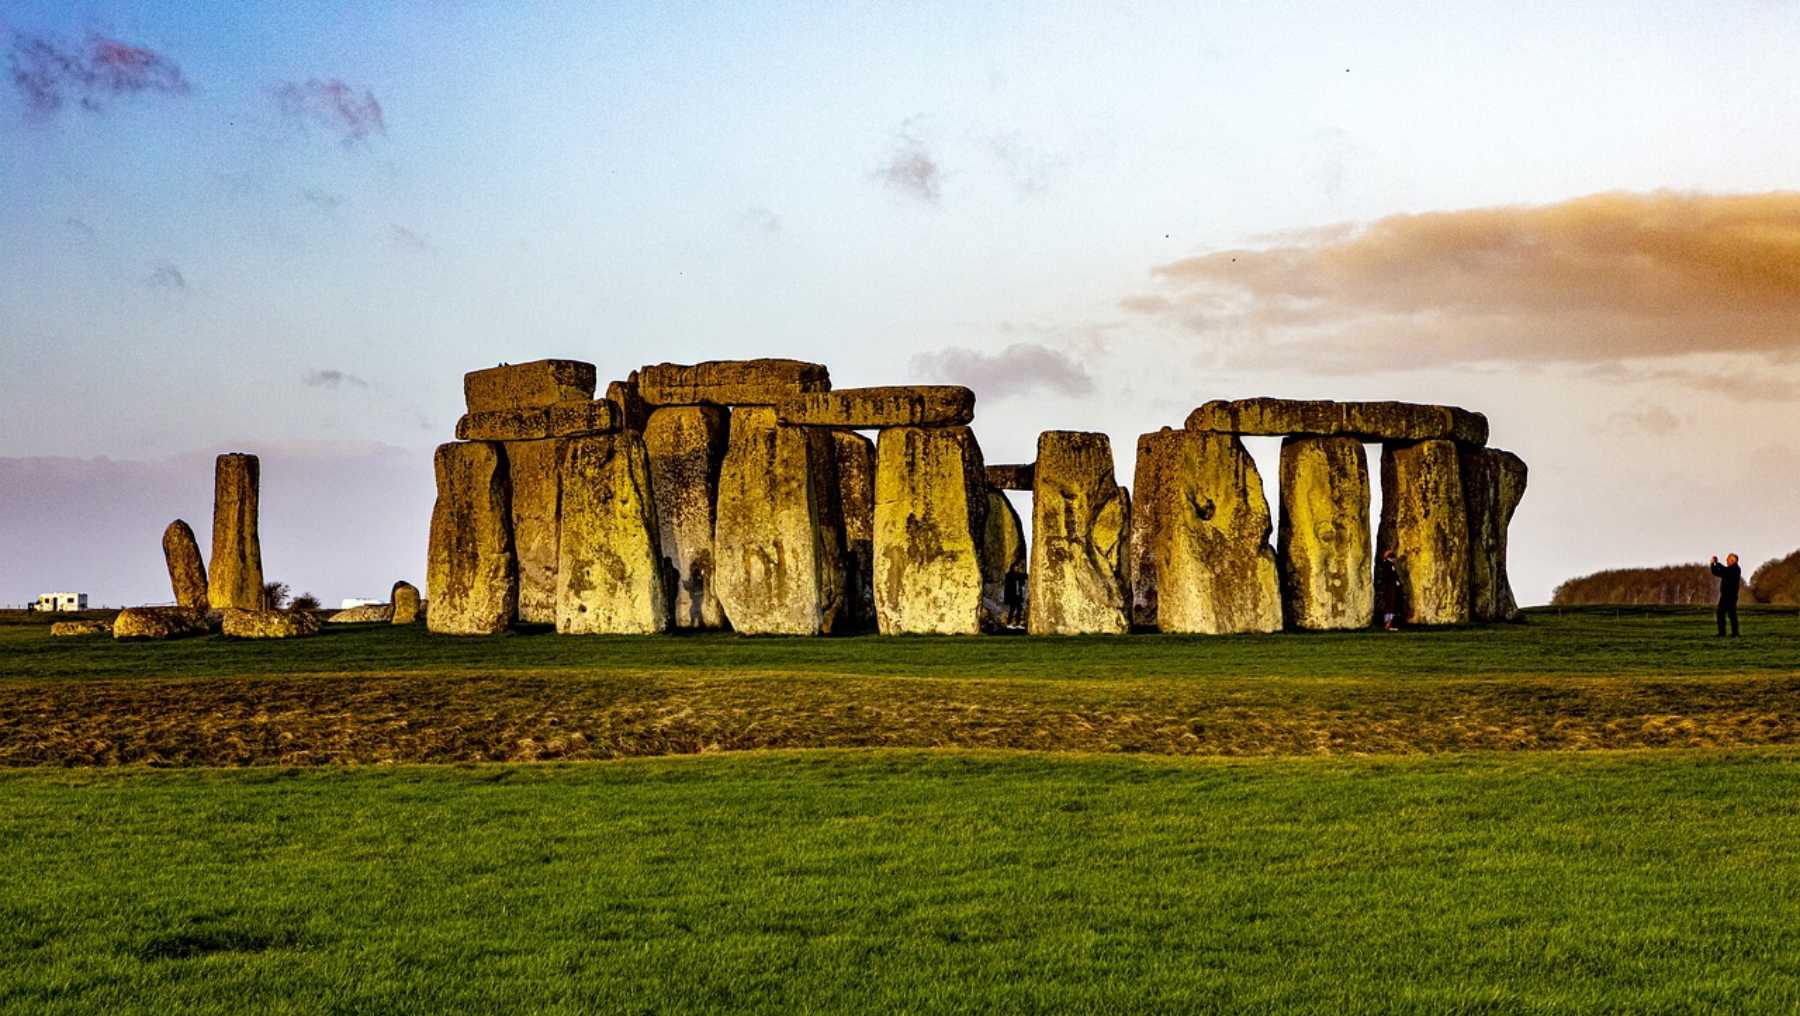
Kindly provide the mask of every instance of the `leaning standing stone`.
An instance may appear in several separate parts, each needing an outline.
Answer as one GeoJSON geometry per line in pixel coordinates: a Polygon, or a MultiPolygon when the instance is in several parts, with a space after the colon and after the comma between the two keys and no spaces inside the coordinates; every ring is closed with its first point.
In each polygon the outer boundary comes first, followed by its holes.
{"type": "Polygon", "coordinates": [[[1129,511],[1114,478],[1110,441],[1104,433],[1046,431],[1040,435],[1037,449],[1031,554],[1028,629],[1032,635],[1123,634],[1129,630],[1129,511]]]}
{"type": "Polygon", "coordinates": [[[518,576],[509,523],[509,488],[505,458],[498,444],[482,442],[441,444],[435,454],[437,497],[431,521],[427,579],[429,594],[426,623],[432,632],[448,634],[493,634],[506,630],[515,616],[518,602],[518,576]]]}
{"type": "Polygon", "coordinates": [[[568,439],[561,443],[559,458],[562,498],[557,575],[556,623],[559,634],[647,634],[669,630],[669,610],[648,461],[642,437],[633,432],[568,439]]]}
{"type": "Polygon", "coordinates": [[[178,519],[170,523],[163,534],[162,545],[171,582],[175,604],[205,610],[209,608],[207,572],[192,529],[184,520],[178,519]]]}
{"type": "Polygon", "coordinates": [[[392,588],[391,597],[391,623],[398,625],[411,625],[417,623],[420,611],[420,599],[419,590],[409,582],[397,581],[392,588]]]}
{"type": "MultiPolygon", "coordinates": [[[[1273,525],[1257,466],[1239,439],[1232,435],[1197,431],[1176,431],[1152,444],[1167,459],[1155,468],[1161,475],[1154,491],[1156,528],[1151,538],[1155,555],[1158,625],[1163,632],[1211,634],[1278,631],[1283,624],[1275,555],[1268,542],[1273,525]]],[[[1150,497],[1141,494],[1137,501],[1141,508],[1150,497]]]]}
{"type": "Polygon", "coordinates": [[[714,560],[714,529],[719,473],[729,440],[730,411],[717,406],[661,407],[651,412],[642,433],[647,454],[663,562],[673,586],[673,624],[675,628],[714,629],[725,627],[725,616],[717,596],[714,560]]]}
{"type": "Polygon", "coordinates": [[[534,624],[554,624],[556,619],[559,519],[561,491],[558,463],[559,440],[535,440],[506,442],[503,449],[509,486],[509,507],[513,548],[518,570],[518,620],[534,624]]]}
{"type": "Polygon", "coordinates": [[[1527,468],[1524,462],[1511,452],[1490,448],[1461,450],[1459,460],[1469,521],[1471,565],[1470,572],[1472,618],[1477,621],[1515,620],[1520,616],[1506,570],[1507,536],[1510,522],[1526,488],[1527,468]]]}
{"type": "Polygon", "coordinates": [[[1284,607],[1288,626],[1310,630],[1360,629],[1369,626],[1373,612],[1369,472],[1362,442],[1353,437],[1294,437],[1283,440],[1280,463],[1280,517],[1277,545],[1284,607]]]}
{"type": "Polygon", "coordinates": [[[832,431],[839,486],[841,514],[844,530],[843,554],[846,620],[852,630],[860,631],[874,628],[876,624],[873,584],[873,551],[875,484],[875,445],[867,437],[850,430],[832,431]]]}
{"type": "Polygon", "coordinates": [[[208,601],[212,609],[260,609],[263,605],[263,577],[258,526],[260,462],[255,455],[240,453],[218,455],[215,465],[215,496],[208,601]]]}
{"type": "Polygon", "coordinates": [[[983,581],[981,545],[986,522],[987,500],[981,452],[972,432],[966,427],[884,429],[878,439],[874,544],[876,606],[881,634],[977,634],[981,633],[983,581]]]}
{"type": "Polygon", "coordinates": [[[735,408],[731,417],[728,449],[720,471],[715,533],[716,589],[730,626],[738,633],[814,635],[832,632],[842,619],[841,521],[831,500],[820,501],[821,488],[835,473],[830,432],[778,425],[772,407],[735,408]]]}
{"type": "Polygon", "coordinates": [[[1456,443],[1446,440],[1432,440],[1415,443],[1383,445],[1381,473],[1383,504],[1377,551],[1396,550],[1402,596],[1402,616],[1407,623],[1426,625],[1467,623],[1471,619],[1469,523],[1456,443]]]}

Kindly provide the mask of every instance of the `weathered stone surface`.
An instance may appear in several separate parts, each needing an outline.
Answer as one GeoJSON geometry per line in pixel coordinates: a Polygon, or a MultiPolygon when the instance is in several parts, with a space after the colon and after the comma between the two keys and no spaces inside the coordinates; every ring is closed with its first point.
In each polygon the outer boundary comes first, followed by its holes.
{"type": "Polygon", "coordinates": [[[391,597],[391,623],[398,625],[409,625],[417,623],[421,610],[419,590],[409,582],[397,581],[392,588],[391,597]]]}
{"type": "Polygon", "coordinates": [[[518,573],[518,620],[532,624],[555,624],[556,617],[559,520],[561,493],[557,440],[506,442],[504,450],[509,488],[509,509],[513,551],[518,573]]]}
{"type": "Polygon", "coordinates": [[[715,586],[731,627],[742,634],[819,634],[832,632],[843,617],[842,526],[834,492],[821,499],[821,489],[835,477],[831,432],[779,425],[772,407],[748,407],[732,412],[728,450],[720,471],[715,534],[715,586]]]}
{"type": "Polygon", "coordinates": [[[110,634],[112,630],[111,623],[99,620],[55,621],[51,626],[51,636],[56,637],[78,637],[110,634]]]}
{"type": "Polygon", "coordinates": [[[597,374],[593,364],[574,360],[546,359],[521,364],[505,365],[467,373],[464,378],[465,402],[469,412],[538,408],[564,402],[593,400],[597,374]]]}
{"type": "Polygon", "coordinates": [[[772,406],[791,396],[830,390],[828,370],[825,365],[788,359],[756,359],[748,360],[710,361],[689,365],[666,363],[644,367],[639,372],[638,390],[642,399],[651,406],[706,404],[772,406]]]}
{"type": "Polygon", "coordinates": [[[169,524],[162,537],[162,546],[171,582],[174,599],[177,605],[205,610],[209,608],[207,572],[193,530],[184,520],[178,519],[169,524]]]}
{"type": "Polygon", "coordinates": [[[1035,482],[1035,463],[1010,464],[988,465],[984,470],[986,486],[999,490],[1032,490],[1035,482]]]}
{"type": "Polygon", "coordinates": [[[1158,624],[1155,545],[1160,523],[1160,492],[1164,466],[1176,457],[1172,446],[1183,432],[1164,427],[1160,431],[1140,435],[1137,441],[1132,489],[1135,507],[1130,542],[1132,594],[1131,620],[1134,626],[1153,627],[1158,624]]]}
{"type": "Polygon", "coordinates": [[[1046,430],[1038,441],[1033,504],[1033,537],[1030,556],[1028,630],[1032,635],[1123,634],[1129,630],[1129,510],[1114,478],[1112,452],[1107,434],[1046,430]]]}
{"type": "Polygon", "coordinates": [[[845,623],[852,631],[872,630],[876,625],[873,546],[875,491],[875,444],[867,437],[849,430],[832,431],[838,479],[840,512],[844,531],[843,561],[845,600],[845,623]]]}
{"type": "Polygon", "coordinates": [[[229,637],[252,639],[277,639],[315,636],[321,628],[318,618],[310,611],[266,610],[253,610],[230,608],[223,611],[223,634],[229,637]]]}
{"type": "Polygon", "coordinates": [[[1310,630],[1360,629],[1370,625],[1374,608],[1373,563],[1371,559],[1370,480],[1363,444],[1357,438],[1300,436],[1283,440],[1280,463],[1280,514],[1276,551],[1287,626],[1310,630]]]}
{"type": "Polygon", "coordinates": [[[519,581],[511,534],[509,485],[506,459],[499,444],[476,442],[441,444],[434,455],[437,495],[431,522],[427,579],[429,594],[427,621],[430,631],[447,634],[491,634],[507,630],[517,613],[519,581]]]}
{"type": "Polygon", "coordinates": [[[194,608],[178,607],[137,607],[122,609],[115,617],[112,624],[113,638],[118,639],[170,639],[208,634],[209,630],[205,612],[194,608]]]}
{"type": "Polygon", "coordinates": [[[1283,623],[1275,555],[1268,542],[1273,525],[1257,467],[1237,436],[1197,431],[1171,431],[1151,436],[1151,454],[1167,457],[1151,469],[1157,477],[1150,492],[1139,492],[1139,509],[1155,514],[1151,539],[1154,561],[1158,626],[1165,632],[1212,634],[1279,631],[1283,623]],[[1144,507],[1153,496],[1154,508],[1144,507]]]}
{"type": "Polygon", "coordinates": [[[1395,402],[1344,402],[1255,398],[1209,402],[1193,411],[1187,419],[1186,429],[1247,435],[1276,436],[1299,435],[1355,437],[1370,442],[1452,439],[1471,446],[1486,444],[1489,423],[1483,414],[1455,407],[1395,402]]]}
{"type": "Polygon", "coordinates": [[[714,557],[714,533],[719,473],[729,440],[730,411],[716,406],[660,407],[651,413],[642,432],[647,453],[662,556],[674,599],[672,621],[675,628],[714,629],[726,627],[725,613],[717,597],[714,557]]]}
{"type": "Polygon", "coordinates": [[[459,440],[486,440],[501,441],[532,440],[610,432],[619,429],[620,410],[611,402],[603,399],[557,403],[546,407],[495,410],[467,413],[457,421],[456,435],[459,440]]]}
{"type": "Polygon", "coordinates": [[[1459,462],[1470,529],[1470,555],[1471,619],[1478,621],[1515,620],[1521,615],[1511,590],[1506,565],[1508,531],[1511,519],[1526,489],[1527,465],[1511,452],[1490,448],[1461,450],[1459,462]]]}
{"type": "Polygon", "coordinates": [[[338,610],[325,619],[328,624],[372,623],[389,623],[393,615],[393,604],[366,604],[366,605],[338,610]]]}
{"type": "Polygon", "coordinates": [[[1469,525],[1457,446],[1447,439],[1383,446],[1381,477],[1383,504],[1377,543],[1378,554],[1394,549],[1402,596],[1402,617],[1407,623],[1425,625],[1466,623],[1471,619],[1469,525]]]}
{"type": "MultiPolygon", "coordinates": [[[[1010,619],[1004,596],[1009,573],[1028,578],[1027,546],[1021,521],[1009,498],[1001,490],[990,488],[986,490],[987,510],[982,539],[982,622],[984,630],[993,630],[1018,622],[1010,619]]],[[[1026,605],[1030,604],[1028,583],[1023,590],[1026,605]]]]}
{"type": "Polygon", "coordinates": [[[777,406],[778,420],[784,424],[857,429],[868,429],[898,426],[948,426],[968,424],[974,417],[975,395],[971,390],[960,385],[868,387],[814,392],[784,399],[777,406]]]}
{"type": "Polygon", "coordinates": [[[258,609],[263,606],[263,576],[258,525],[260,468],[258,458],[251,454],[231,453],[218,456],[215,465],[215,493],[208,594],[208,603],[213,609],[235,608],[258,609]]]}
{"type": "Polygon", "coordinates": [[[606,400],[614,405],[621,428],[642,432],[646,425],[651,408],[643,399],[639,391],[638,372],[634,370],[623,380],[610,382],[606,390],[606,400]]]}
{"type": "Polygon", "coordinates": [[[559,468],[562,490],[557,576],[556,623],[559,634],[647,634],[669,630],[669,601],[660,549],[648,458],[641,435],[628,431],[617,434],[570,438],[559,443],[559,468]]]}
{"type": "Polygon", "coordinates": [[[965,427],[943,428],[894,428],[881,431],[877,446],[875,525],[873,545],[875,564],[874,584],[879,631],[883,634],[977,634],[981,632],[983,581],[981,545],[986,525],[987,498],[981,452],[972,432],[965,427]]]}

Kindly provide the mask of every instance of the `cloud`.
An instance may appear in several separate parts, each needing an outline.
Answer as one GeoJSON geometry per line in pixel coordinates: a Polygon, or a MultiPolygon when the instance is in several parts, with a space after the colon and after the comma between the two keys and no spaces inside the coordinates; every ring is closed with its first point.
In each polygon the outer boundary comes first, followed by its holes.
{"type": "Polygon", "coordinates": [[[1005,132],[984,139],[983,147],[999,164],[1014,187],[1023,194],[1034,195],[1045,191],[1052,180],[1066,168],[1068,161],[1066,157],[1043,149],[1034,145],[1017,132],[1005,132]]]}
{"type": "Polygon", "coordinates": [[[875,179],[896,192],[927,204],[937,205],[941,200],[942,171],[915,130],[916,117],[906,121],[897,133],[895,147],[887,159],[872,173],[875,179]]]}
{"type": "Polygon", "coordinates": [[[1774,361],[1800,357],[1800,191],[1732,196],[1659,192],[1648,194],[1608,193],[1542,206],[1517,206],[1390,216],[1359,228],[1334,226],[1258,248],[1217,251],[1155,267],[1156,290],[1123,298],[1124,310],[1163,320],[1206,340],[1221,358],[1261,367],[1304,365],[1323,371],[1478,363],[1593,363],[1622,358],[1659,358],[1701,353],[1750,353],[1774,361]]]}
{"type": "Polygon", "coordinates": [[[1757,369],[1739,366],[1704,369],[1683,366],[1677,367],[1638,368],[1610,362],[1595,365],[1585,370],[1584,375],[1598,381],[1616,384],[1667,383],[1741,400],[1776,402],[1800,401],[1800,379],[1765,365],[1757,369]]]}
{"type": "Polygon", "coordinates": [[[146,280],[146,284],[158,288],[163,288],[175,290],[187,290],[187,284],[183,273],[173,264],[165,262],[154,266],[152,271],[146,280]]]}
{"type": "Polygon", "coordinates": [[[335,369],[320,369],[307,372],[302,379],[305,386],[315,388],[337,389],[345,385],[361,389],[369,389],[369,382],[354,374],[335,369]]]}
{"type": "Polygon", "coordinates": [[[92,112],[103,111],[107,99],[147,92],[175,95],[187,94],[191,88],[177,64],[153,50],[97,35],[89,36],[84,52],[64,51],[49,39],[15,34],[7,59],[13,82],[25,105],[26,116],[35,119],[49,119],[71,101],[92,112]]]}
{"type": "Polygon", "coordinates": [[[1630,410],[1612,414],[1608,421],[1613,428],[1637,430],[1654,437],[1668,436],[1680,428],[1682,420],[1664,405],[1643,405],[1630,410]]]}
{"type": "Polygon", "coordinates": [[[757,205],[748,208],[742,220],[747,227],[767,235],[773,235],[781,233],[784,227],[781,216],[765,206],[757,205]]]}
{"type": "Polygon", "coordinates": [[[1063,353],[1037,343],[1014,343],[995,355],[965,348],[953,347],[914,356],[911,361],[911,369],[925,378],[944,383],[961,384],[973,389],[981,396],[997,398],[1041,389],[1069,396],[1089,395],[1094,389],[1093,379],[1082,364],[1063,353]]]}
{"type": "Polygon", "coordinates": [[[337,135],[344,146],[350,149],[365,143],[371,135],[386,135],[384,112],[378,100],[366,89],[359,98],[354,89],[339,79],[315,79],[303,83],[285,81],[272,90],[278,108],[283,115],[303,125],[311,124],[337,135]]]}
{"type": "Polygon", "coordinates": [[[391,223],[390,246],[399,249],[428,253],[433,252],[434,248],[430,242],[419,234],[403,226],[391,223]]]}
{"type": "Polygon", "coordinates": [[[343,195],[316,189],[308,188],[300,190],[299,194],[302,200],[327,213],[334,211],[344,203],[345,199],[343,195]]]}
{"type": "Polygon", "coordinates": [[[92,225],[77,217],[68,217],[63,220],[66,227],[83,238],[91,240],[97,238],[97,232],[92,225]]]}

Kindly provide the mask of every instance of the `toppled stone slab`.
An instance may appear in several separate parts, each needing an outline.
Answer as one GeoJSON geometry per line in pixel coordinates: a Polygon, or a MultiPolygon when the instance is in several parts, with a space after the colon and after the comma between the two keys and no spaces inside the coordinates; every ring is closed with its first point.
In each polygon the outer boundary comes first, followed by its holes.
{"type": "Polygon", "coordinates": [[[1394,549],[1402,596],[1401,615],[1408,624],[1427,625],[1460,624],[1471,620],[1469,524],[1457,445],[1447,439],[1383,446],[1381,480],[1383,504],[1377,542],[1378,554],[1394,549]]]}
{"type": "Polygon", "coordinates": [[[874,442],[851,430],[837,430],[832,433],[838,479],[840,513],[844,531],[842,558],[844,574],[845,622],[852,631],[872,630],[877,624],[874,597],[874,565],[873,552],[876,452],[874,442]]]}
{"type": "Polygon", "coordinates": [[[720,470],[715,531],[715,576],[719,599],[732,628],[742,634],[821,635],[835,630],[843,618],[842,522],[833,496],[820,497],[834,485],[836,473],[831,432],[779,425],[773,408],[757,406],[732,411],[728,449],[720,470]]]}
{"type": "Polygon", "coordinates": [[[251,639],[281,639],[313,636],[320,631],[320,622],[312,612],[301,610],[251,610],[231,608],[223,611],[222,633],[228,637],[251,639]]]}
{"type": "Polygon", "coordinates": [[[644,367],[638,373],[638,391],[642,399],[651,406],[712,404],[721,405],[772,406],[787,398],[811,392],[824,392],[830,389],[828,369],[822,364],[786,359],[754,359],[747,360],[709,361],[691,365],[666,363],[644,367]]]}
{"type": "Polygon", "coordinates": [[[418,622],[421,611],[421,606],[419,590],[412,584],[403,580],[395,582],[391,594],[391,623],[397,625],[411,625],[418,622]]]}
{"type": "Polygon", "coordinates": [[[558,443],[562,497],[557,566],[556,626],[559,634],[649,634],[669,630],[669,602],[659,545],[648,458],[642,436],[629,432],[573,438],[558,443]]]}
{"type": "Polygon", "coordinates": [[[1413,441],[1447,438],[1473,447],[1487,443],[1489,427],[1485,415],[1456,407],[1396,402],[1346,402],[1255,398],[1208,402],[1192,412],[1186,421],[1186,429],[1254,436],[1346,436],[1369,442],[1413,441]]]}
{"type": "Polygon", "coordinates": [[[1154,491],[1139,494],[1139,507],[1155,515],[1151,540],[1155,561],[1158,626],[1163,632],[1213,634],[1278,631],[1283,623],[1275,554],[1268,541],[1272,529],[1271,516],[1256,464],[1236,435],[1197,431],[1171,431],[1152,436],[1151,452],[1166,459],[1151,468],[1158,476],[1154,491]]]}
{"type": "Polygon", "coordinates": [[[509,485],[506,459],[498,443],[476,442],[441,444],[434,455],[437,495],[431,520],[427,579],[429,594],[426,623],[432,632],[447,634],[492,634],[507,630],[516,615],[518,600],[518,575],[511,534],[509,485]]]}
{"type": "Polygon", "coordinates": [[[652,408],[643,399],[639,391],[638,372],[634,370],[624,379],[610,382],[606,390],[605,399],[614,405],[620,428],[643,432],[652,408]]]}
{"type": "Polygon", "coordinates": [[[1373,563],[1371,559],[1370,481],[1363,443],[1355,437],[1297,436],[1283,440],[1280,463],[1280,515],[1276,547],[1287,626],[1307,630],[1361,629],[1370,625],[1374,608],[1373,563]]]}
{"type": "Polygon", "coordinates": [[[263,576],[258,525],[260,469],[258,458],[253,454],[231,453],[218,456],[215,463],[215,487],[208,603],[213,609],[238,608],[258,609],[263,606],[263,576]]]}
{"type": "Polygon", "coordinates": [[[555,624],[556,616],[559,524],[562,488],[558,462],[559,440],[505,442],[504,451],[509,489],[509,506],[513,551],[518,573],[517,619],[528,624],[555,624]]]}
{"type": "Polygon", "coordinates": [[[522,441],[605,433],[619,429],[619,411],[612,402],[604,400],[585,400],[558,403],[545,407],[469,412],[459,419],[455,435],[461,440],[522,441]]]}
{"type": "Polygon", "coordinates": [[[1025,624],[1029,597],[1027,549],[1022,523],[1009,498],[999,490],[990,488],[986,491],[987,509],[982,542],[982,622],[985,631],[1025,624]],[[1009,605],[1007,591],[1010,584],[1017,602],[1009,605]]]}
{"type": "Polygon", "coordinates": [[[393,615],[393,606],[389,604],[367,604],[361,606],[342,609],[333,613],[326,619],[326,623],[333,624],[366,623],[390,623],[393,615]]]}
{"type": "Polygon", "coordinates": [[[1510,586],[1506,563],[1509,524],[1525,491],[1528,473],[1526,464],[1514,453],[1492,448],[1461,450],[1460,463],[1470,530],[1470,556],[1471,616],[1474,621],[1517,620],[1521,615],[1510,586]]]}
{"type": "Polygon", "coordinates": [[[121,640],[141,639],[158,640],[206,635],[209,631],[206,612],[195,608],[175,606],[171,607],[134,607],[121,610],[112,621],[113,638],[121,640]]]}
{"type": "Polygon", "coordinates": [[[209,609],[207,572],[193,530],[184,520],[178,519],[170,523],[162,536],[162,545],[176,605],[204,610],[209,609]]]}
{"type": "Polygon", "coordinates": [[[1156,539],[1160,531],[1160,492],[1164,466],[1174,458],[1174,451],[1169,446],[1185,432],[1166,427],[1159,431],[1140,435],[1137,441],[1132,489],[1134,494],[1135,508],[1130,540],[1132,591],[1131,619],[1134,626],[1153,627],[1157,625],[1156,539]]]}
{"type": "Polygon", "coordinates": [[[1035,463],[1009,464],[987,465],[984,469],[985,482],[988,487],[998,490],[1032,490],[1035,482],[1035,463]]]}
{"type": "Polygon", "coordinates": [[[55,621],[51,626],[51,636],[56,637],[74,637],[104,635],[112,633],[112,626],[109,622],[97,620],[55,621]]]}
{"type": "Polygon", "coordinates": [[[728,446],[730,411],[717,406],[660,407],[652,412],[642,432],[647,453],[660,539],[660,551],[673,596],[673,626],[684,629],[720,629],[727,624],[717,593],[714,554],[714,534],[719,472],[728,446]]]}
{"type": "Polygon", "coordinates": [[[1034,635],[1123,634],[1129,631],[1129,509],[1114,478],[1112,452],[1107,434],[1086,432],[1045,431],[1038,440],[1033,505],[1033,538],[1030,557],[1028,631],[1034,635]]]}
{"type": "Polygon", "coordinates": [[[852,388],[813,392],[784,399],[777,406],[778,419],[783,424],[854,429],[873,429],[900,426],[951,426],[968,424],[974,417],[975,395],[971,390],[962,386],[932,385],[852,388]]]}
{"type": "Polygon", "coordinates": [[[877,443],[875,527],[873,546],[875,562],[874,584],[879,631],[883,634],[979,634],[982,629],[983,570],[981,545],[986,525],[987,497],[980,448],[968,427],[909,428],[883,429],[877,443]]]}
{"type": "Polygon", "coordinates": [[[597,374],[593,364],[575,360],[545,359],[520,364],[506,365],[470,372],[464,375],[465,403],[470,413],[504,410],[540,408],[558,403],[593,400],[597,374]]]}

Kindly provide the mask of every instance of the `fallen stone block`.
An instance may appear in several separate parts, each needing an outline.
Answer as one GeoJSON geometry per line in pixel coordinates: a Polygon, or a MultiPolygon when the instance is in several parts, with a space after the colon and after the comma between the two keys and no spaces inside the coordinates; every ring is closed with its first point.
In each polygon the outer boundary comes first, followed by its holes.
{"type": "Polygon", "coordinates": [[[315,636],[321,628],[318,618],[311,611],[267,610],[262,609],[254,610],[229,608],[222,611],[223,619],[222,633],[227,637],[251,639],[277,639],[315,636]]]}
{"type": "Polygon", "coordinates": [[[372,623],[391,623],[393,612],[392,604],[366,604],[361,606],[342,609],[332,613],[324,620],[326,624],[372,623]]]}
{"type": "Polygon", "coordinates": [[[192,607],[134,607],[121,610],[112,621],[113,638],[121,640],[143,639],[156,640],[190,637],[208,634],[209,628],[206,612],[192,607]]]}
{"type": "Polygon", "coordinates": [[[214,511],[208,594],[208,603],[213,609],[234,608],[260,609],[263,605],[263,575],[258,524],[260,468],[258,458],[251,454],[231,453],[218,456],[215,463],[214,511]]]}
{"type": "Polygon", "coordinates": [[[983,570],[981,545],[986,526],[987,496],[980,450],[972,432],[966,427],[896,428],[882,430],[877,443],[876,492],[873,547],[878,628],[882,634],[979,634],[982,629],[983,570]]]}
{"type": "Polygon", "coordinates": [[[593,400],[595,394],[596,372],[593,364],[580,361],[560,359],[545,359],[519,364],[506,365],[465,373],[464,380],[466,409],[471,413],[504,410],[540,408],[559,403],[593,400]]]}
{"type": "Polygon", "coordinates": [[[1363,444],[1357,438],[1298,436],[1283,440],[1280,463],[1280,514],[1277,549],[1286,622],[1290,627],[1308,630],[1360,629],[1370,625],[1374,608],[1373,563],[1371,559],[1370,478],[1363,444]]]}
{"type": "Polygon", "coordinates": [[[1188,430],[1255,436],[1280,436],[1297,435],[1353,437],[1366,442],[1416,441],[1445,438],[1476,447],[1487,443],[1489,426],[1485,415],[1456,407],[1396,402],[1346,402],[1255,398],[1208,402],[1192,412],[1185,423],[1188,430]]]}
{"type": "Polygon", "coordinates": [[[427,626],[434,633],[478,635],[506,631],[517,614],[518,574],[511,535],[509,486],[506,460],[499,444],[484,442],[441,444],[434,455],[437,495],[431,521],[427,581],[428,585],[427,626]]]}
{"type": "Polygon", "coordinates": [[[1471,618],[1469,523],[1457,446],[1449,440],[1432,440],[1415,443],[1383,445],[1381,469],[1383,504],[1377,542],[1378,554],[1394,549],[1402,593],[1401,616],[1410,625],[1466,624],[1471,618]]]}
{"type": "Polygon", "coordinates": [[[1528,471],[1525,463],[1513,453],[1494,448],[1462,449],[1459,460],[1470,527],[1470,554],[1471,618],[1476,621],[1517,620],[1521,615],[1510,586],[1506,563],[1509,524],[1526,489],[1528,471]]]}
{"type": "Polygon", "coordinates": [[[209,609],[207,572],[193,530],[184,520],[178,519],[170,523],[163,534],[162,545],[176,605],[205,610],[209,609]]]}
{"type": "Polygon", "coordinates": [[[1275,554],[1268,542],[1272,529],[1271,516],[1255,462],[1235,435],[1195,431],[1171,431],[1152,437],[1152,453],[1167,457],[1151,470],[1159,475],[1154,490],[1138,496],[1139,509],[1155,516],[1153,541],[1158,628],[1167,633],[1219,634],[1279,631],[1283,622],[1275,554]],[[1153,496],[1155,508],[1143,507],[1153,496]]]}
{"type": "Polygon", "coordinates": [[[1016,490],[1025,491],[1033,489],[1035,480],[1035,463],[1024,463],[1020,464],[1009,464],[989,465],[984,468],[985,483],[988,487],[998,490],[1016,490]]]}
{"type": "Polygon", "coordinates": [[[1034,635],[1121,634],[1129,632],[1129,509],[1114,478],[1110,439],[1103,433],[1047,431],[1039,435],[1033,502],[1033,537],[1030,557],[1028,631],[1034,635]]]}
{"type": "Polygon", "coordinates": [[[56,637],[75,637],[104,635],[112,633],[112,626],[109,622],[97,620],[55,621],[51,626],[51,636],[56,637]]]}
{"type": "Polygon", "coordinates": [[[651,406],[696,405],[700,404],[772,406],[791,396],[830,390],[829,370],[822,364],[786,359],[754,359],[747,360],[711,361],[690,365],[667,363],[643,367],[639,371],[638,389],[640,397],[651,406]]]}
{"type": "Polygon", "coordinates": [[[748,635],[783,634],[810,635],[830,633],[843,621],[844,608],[842,550],[843,526],[832,491],[836,475],[832,435],[829,431],[781,426],[772,407],[746,407],[732,411],[728,449],[720,470],[715,533],[715,572],[718,597],[733,630],[748,635]]]}
{"type": "Polygon", "coordinates": [[[951,426],[968,424],[974,417],[975,395],[970,389],[959,386],[936,385],[932,386],[900,386],[856,388],[814,392],[785,398],[777,406],[778,419],[783,424],[851,429],[874,429],[898,426],[951,426]]]}
{"type": "Polygon", "coordinates": [[[669,630],[669,601],[659,543],[648,458],[641,435],[628,432],[567,439],[559,443],[559,470],[562,492],[557,565],[556,627],[559,634],[650,634],[669,630]]]}
{"type": "Polygon", "coordinates": [[[719,473],[729,443],[730,411],[716,406],[662,407],[651,412],[642,433],[647,454],[660,540],[660,551],[673,596],[673,626],[682,629],[720,629],[727,623],[716,589],[714,538],[719,473]]]}

